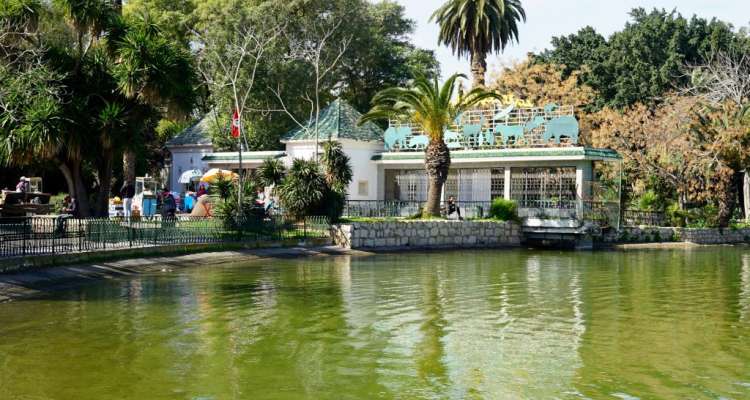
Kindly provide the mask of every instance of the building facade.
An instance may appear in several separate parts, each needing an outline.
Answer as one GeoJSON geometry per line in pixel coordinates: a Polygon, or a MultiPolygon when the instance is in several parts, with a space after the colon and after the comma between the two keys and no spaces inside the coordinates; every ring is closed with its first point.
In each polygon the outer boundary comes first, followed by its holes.
{"type": "MultiPolygon", "coordinates": [[[[594,204],[619,203],[619,178],[620,156],[612,150],[591,148],[578,144],[579,128],[572,107],[548,105],[541,108],[515,109],[511,107],[489,106],[461,114],[444,134],[445,140],[451,151],[451,170],[444,189],[443,199],[453,196],[469,213],[476,211],[485,212],[493,199],[502,198],[516,201],[522,217],[549,216],[563,217],[584,212],[594,204]]],[[[242,152],[243,168],[249,170],[256,168],[267,158],[281,158],[289,166],[294,158],[311,159],[324,140],[337,140],[351,160],[354,175],[348,191],[349,207],[359,215],[379,215],[384,204],[401,204],[400,209],[388,212],[404,216],[411,214],[426,200],[428,180],[424,168],[424,150],[428,142],[419,127],[398,121],[390,121],[385,131],[373,123],[357,125],[361,114],[342,100],[336,100],[321,113],[317,130],[312,122],[291,131],[282,140],[286,150],[270,152],[242,152]]],[[[201,168],[239,169],[239,158],[237,152],[199,152],[196,146],[191,160],[200,156],[201,168]]],[[[179,151],[186,147],[171,147],[178,151],[172,158],[177,161],[179,151]]],[[[180,155],[182,161],[188,155],[180,155]]]]}

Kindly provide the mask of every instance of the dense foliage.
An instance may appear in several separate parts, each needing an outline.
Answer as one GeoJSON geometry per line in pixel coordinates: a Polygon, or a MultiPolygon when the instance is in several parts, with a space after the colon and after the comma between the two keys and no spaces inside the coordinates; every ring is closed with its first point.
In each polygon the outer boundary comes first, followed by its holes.
{"type": "Polygon", "coordinates": [[[589,26],[570,36],[554,38],[552,48],[531,57],[530,61],[506,69],[496,76],[494,86],[501,91],[540,104],[549,101],[576,105],[584,143],[598,147],[615,149],[623,156],[625,176],[624,206],[652,210],[668,210],[675,220],[694,225],[729,225],[743,199],[742,182],[743,172],[749,165],[750,123],[747,110],[750,100],[750,42],[744,30],[737,31],[727,23],[695,17],[688,19],[673,11],[635,9],[624,29],[605,38],[589,26]]]}
{"type": "MultiPolygon", "coordinates": [[[[210,85],[198,62],[207,51],[221,55],[247,27],[272,26],[277,31],[257,64],[249,63],[238,70],[238,79],[247,80],[252,74],[256,81],[242,116],[245,140],[250,150],[270,150],[280,148],[279,138],[299,121],[310,117],[309,98],[317,98],[322,105],[339,96],[360,109],[367,108],[375,92],[384,87],[404,84],[418,74],[437,76],[440,70],[432,52],[416,48],[408,40],[416,25],[404,16],[403,7],[388,1],[374,3],[364,0],[295,0],[290,2],[223,0],[133,0],[125,2],[114,0],[61,0],[52,2],[36,0],[7,0],[0,2],[0,152],[2,164],[29,173],[57,168],[69,191],[77,197],[83,212],[106,213],[107,199],[122,182],[147,173],[158,176],[163,173],[165,153],[164,143],[194,119],[213,109],[216,113],[213,136],[219,150],[236,149],[237,142],[229,139],[229,116],[234,108],[230,91],[210,85]],[[313,84],[314,65],[295,52],[305,45],[319,39],[320,28],[330,27],[330,35],[320,47],[323,59],[336,58],[329,72],[317,84],[313,84]]],[[[1,176],[5,185],[14,185],[17,170],[13,170],[14,176],[1,176]]],[[[278,174],[266,178],[279,184],[278,174]]]]}

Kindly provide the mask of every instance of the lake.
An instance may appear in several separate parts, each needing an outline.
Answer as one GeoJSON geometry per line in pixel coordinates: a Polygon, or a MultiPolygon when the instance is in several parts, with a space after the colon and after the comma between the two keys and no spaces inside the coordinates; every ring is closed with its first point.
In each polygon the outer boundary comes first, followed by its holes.
{"type": "Polygon", "coordinates": [[[639,250],[615,252],[570,252],[521,250],[436,252],[266,260],[207,267],[167,270],[161,273],[95,283],[39,298],[0,304],[0,399],[581,399],[750,399],[750,247],[718,247],[681,250],[639,250]]]}

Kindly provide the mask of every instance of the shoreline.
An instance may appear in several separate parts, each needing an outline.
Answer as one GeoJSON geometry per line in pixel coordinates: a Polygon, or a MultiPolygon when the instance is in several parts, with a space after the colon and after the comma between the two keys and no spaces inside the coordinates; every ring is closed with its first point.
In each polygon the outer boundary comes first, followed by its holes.
{"type": "Polygon", "coordinates": [[[346,249],[335,246],[320,246],[318,247],[294,247],[213,251],[173,255],[158,255],[128,258],[101,262],[69,263],[64,265],[27,269],[14,272],[0,273],[0,303],[40,296],[48,292],[73,288],[90,282],[163,272],[168,272],[178,269],[225,264],[236,262],[247,262],[278,258],[316,257],[349,255],[358,256],[367,256],[373,253],[346,249]]]}
{"type": "MultiPolygon", "coordinates": [[[[169,272],[179,269],[226,264],[236,262],[249,262],[280,258],[323,257],[330,256],[370,256],[380,254],[418,252],[424,251],[509,250],[515,249],[534,250],[527,246],[509,247],[501,247],[492,249],[452,247],[386,247],[363,250],[350,249],[333,245],[304,247],[240,248],[229,249],[213,248],[200,249],[195,248],[191,251],[154,253],[150,255],[140,253],[131,256],[105,257],[101,260],[71,261],[67,263],[55,265],[49,264],[7,272],[0,272],[0,303],[36,297],[52,291],[69,289],[92,282],[153,273],[169,272]]],[[[649,243],[631,243],[609,244],[590,251],[675,250],[694,250],[725,246],[748,246],[744,244],[732,244],[708,245],[685,242],[653,242],[649,243]]]]}

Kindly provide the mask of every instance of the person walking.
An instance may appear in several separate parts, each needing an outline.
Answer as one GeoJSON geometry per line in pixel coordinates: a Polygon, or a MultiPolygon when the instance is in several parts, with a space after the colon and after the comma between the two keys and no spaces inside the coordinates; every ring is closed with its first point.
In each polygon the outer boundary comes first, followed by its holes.
{"type": "Polygon", "coordinates": [[[135,189],[133,185],[127,182],[125,182],[121,188],[120,192],[120,196],[123,201],[123,213],[125,218],[130,218],[132,213],[132,201],[135,194],[135,189]]]}

